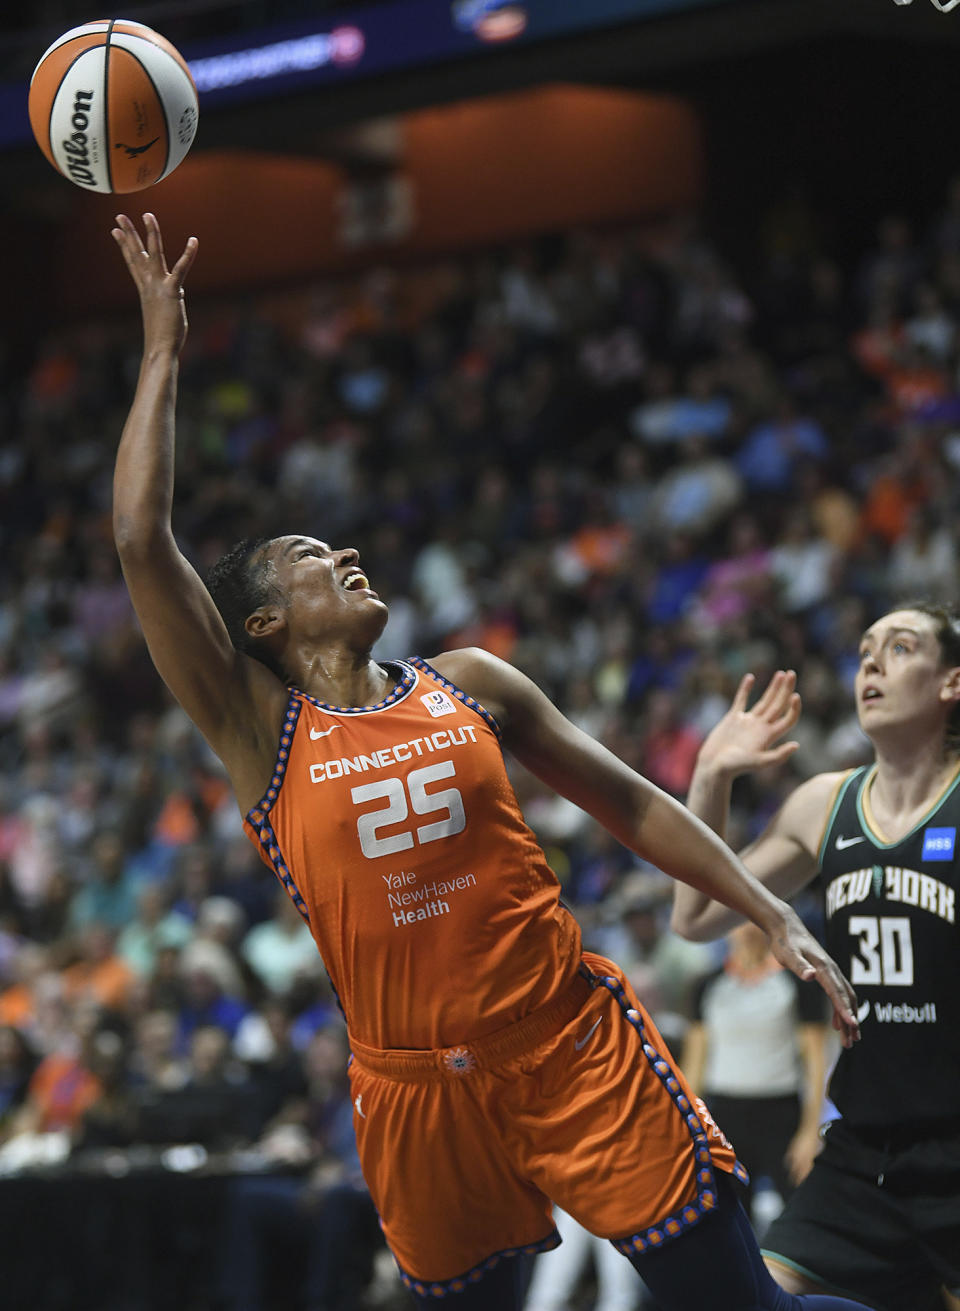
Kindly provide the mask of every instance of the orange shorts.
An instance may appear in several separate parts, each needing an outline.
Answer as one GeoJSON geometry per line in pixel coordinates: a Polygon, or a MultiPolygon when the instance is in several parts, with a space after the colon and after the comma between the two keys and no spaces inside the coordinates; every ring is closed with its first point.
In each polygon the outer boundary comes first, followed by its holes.
{"type": "Polygon", "coordinates": [[[595,1234],[615,1240],[624,1253],[659,1245],[697,1222],[715,1203],[714,1168],[747,1178],[731,1147],[689,1088],[621,970],[603,957],[584,953],[584,969],[564,996],[509,1028],[475,1043],[431,1052],[377,1051],[354,1042],[350,1073],[361,1166],[389,1244],[406,1283],[417,1292],[442,1296],[477,1280],[504,1256],[546,1250],[559,1242],[550,1207],[555,1202],[595,1234]]]}

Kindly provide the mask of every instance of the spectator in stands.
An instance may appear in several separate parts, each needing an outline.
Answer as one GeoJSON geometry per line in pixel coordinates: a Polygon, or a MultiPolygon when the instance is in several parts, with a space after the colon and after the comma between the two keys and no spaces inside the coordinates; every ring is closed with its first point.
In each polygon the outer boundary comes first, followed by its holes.
{"type": "Polygon", "coordinates": [[[767,1179],[781,1204],[808,1172],[820,1147],[819,1127],[823,1119],[828,1024],[818,992],[784,972],[749,924],[730,932],[724,966],[702,978],[693,991],[691,1011],[693,1020],[686,1035],[682,1059],[694,1092],[704,1099],[718,1123],[728,1126],[752,1178],[747,1190],[748,1203],[754,1200],[757,1181],[767,1179]]]}
{"type": "Polygon", "coordinates": [[[252,928],[245,936],[240,947],[241,953],[269,993],[279,996],[289,993],[296,977],[302,971],[313,972],[318,966],[316,946],[308,926],[284,889],[278,888],[275,894],[273,917],[252,928]]]}
{"type": "Polygon", "coordinates": [[[91,845],[91,865],[84,884],[73,900],[72,918],[74,928],[81,929],[93,922],[103,923],[118,931],[134,919],[136,912],[136,892],[126,866],[128,857],[119,835],[113,831],[105,830],[97,834],[91,845]]]}
{"type": "Polygon", "coordinates": [[[137,894],[137,912],[122,929],[117,940],[117,953],[138,976],[147,977],[154,971],[158,949],[162,947],[182,948],[193,936],[193,927],[186,917],[168,907],[169,888],[160,883],[148,883],[139,887],[137,894]]]}
{"type": "Polygon", "coordinates": [[[37,1059],[25,1036],[16,1028],[10,1025],[2,1025],[0,1029],[0,1143],[7,1137],[20,1109],[26,1100],[30,1083],[37,1064],[37,1059]]]}
{"type": "Polygon", "coordinates": [[[306,1311],[354,1311],[360,1291],[369,1277],[372,1253],[382,1242],[377,1232],[375,1214],[360,1173],[352,1125],[353,1106],[346,1077],[346,1033],[340,1022],[315,1033],[306,1052],[307,1094],[292,1097],[266,1127],[257,1147],[274,1168],[268,1176],[238,1178],[232,1186],[226,1218],[221,1283],[227,1311],[262,1311],[265,1305],[264,1284],[268,1253],[279,1244],[298,1246],[306,1252],[305,1299],[306,1311]]]}
{"type": "Polygon", "coordinates": [[[230,1038],[226,1031],[214,1025],[203,1025],[190,1035],[186,1077],[181,1085],[158,1089],[149,1098],[141,1091],[138,1133],[146,1141],[159,1144],[198,1143],[210,1150],[224,1150],[248,1144],[258,1131],[256,1100],[245,1068],[232,1058],[230,1038]]]}
{"type": "Polygon", "coordinates": [[[134,978],[133,970],[115,951],[116,933],[106,922],[90,921],[77,936],[78,958],[62,972],[64,995],[68,1003],[87,1002],[105,1011],[122,1012],[129,1000],[134,978]]]}

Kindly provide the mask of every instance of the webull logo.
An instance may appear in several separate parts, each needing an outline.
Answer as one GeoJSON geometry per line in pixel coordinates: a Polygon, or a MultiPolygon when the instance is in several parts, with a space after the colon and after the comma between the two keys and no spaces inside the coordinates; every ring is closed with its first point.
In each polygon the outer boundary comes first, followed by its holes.
{"type": "MultiPolygon", "coordinates": [[[[937,1024],[936,1002],[927,1002],[919,1006],[904,1004],[874,1002],[872,1007],[875,1020],[880,1023],[909,1024],[937,1024]]],[[[868,1000],[858,1009],[858,1019],[862,1024],[870,1013],[871,1004],[868,1000]]]]}

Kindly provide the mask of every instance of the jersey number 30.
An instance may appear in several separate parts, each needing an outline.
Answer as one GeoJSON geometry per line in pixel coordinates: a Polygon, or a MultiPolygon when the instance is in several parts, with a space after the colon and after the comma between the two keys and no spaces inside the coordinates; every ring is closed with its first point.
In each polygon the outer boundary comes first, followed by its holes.
{"type": "Polygon", "coordinates": [[[363,814],[357,819],[357,829],[362,852],[370,860],[412,848],[416,843],[423,844],[460,833],[465,827],[466,821],[461,793],[455,787],[427,793],[426,785],[456,775],[453,761],[447,760],[414,770],[405,778],[391,777],[353,788],[350,795],[356,805],[383,798],[387,805],[363,814]],[[378,836],[379,831],[407,820],[410,808],[419,816],[442,814],[442,818],[384,837],[378,836]]]}
{"type": "Polygon", "coordinates": [[[852,984],[912,985],[914,978],[914,960],[910,921],[905,917],[850,916],[849,929],[851,935],[858,937],[857,952],[852,956],[850,980],[852,984]]]}

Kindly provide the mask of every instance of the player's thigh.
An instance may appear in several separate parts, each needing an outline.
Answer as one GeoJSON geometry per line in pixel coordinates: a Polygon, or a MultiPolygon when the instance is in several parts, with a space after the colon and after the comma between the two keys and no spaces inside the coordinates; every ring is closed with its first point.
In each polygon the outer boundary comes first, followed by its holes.
{"type": "MultiPolygon", "coordinates": [[[[621,975],[605,974],[579,1015],[550,1041],[508,1066],[500,1097],[518,1171],[595,1235],[617,1240],[636,1235],[638,1251],[645,1246],[644,1233],[664,1225],[670,1234],[688,1226],[714,1206],[714,1168],[731,1170],[736,1165],[734,1152],[714,1127],[694,1111],[694,1098],[656,1029],[621,975]]],[[[651,1242],[663,1241],[659,1231],[651,1242]]],[[[604,961],[609,972],[618,968],[604,961]]]]}
{"type": "Polygon", "coordinates": [[[496,1124],[488,1112],[489,1094],[481,1086],[486,1076],[478,1070],[451,1081],[399,1082],[372,1073],[354,1061],[350,1074],[355,1107],[354,1125],[361,1166],[387,1242],[411,1291],[438,1298],[477,1280],[513,1252],[525,1253],[552,1247],[558,1242],[548,1198],[518,1174],[501,1142],[496,1124]]]}
{"type": "Polygon", "coordinates": [[[766,1256],[764,1262],[767,1269],[775,1281],[784,1291],[797,1295],[819,1293],[824,1292],[824,1286],[808,1278],[784,1265],[773,1258],[766,1256]]]}
{"type": "Polygon", "coordinates": [[[882,1171],[870,1152],[865,1155],[840,1124],[827,1133],[825,1146],[810,1172],[763,1236],[763,1257],[783,1289],[796,1293],[828,1290],[856,1298],[889,1311],[931,1311],[939,1302],[939,1287],[943,1282],[905,1213],[902,1201],[877,1181],[882,1171]]]}

